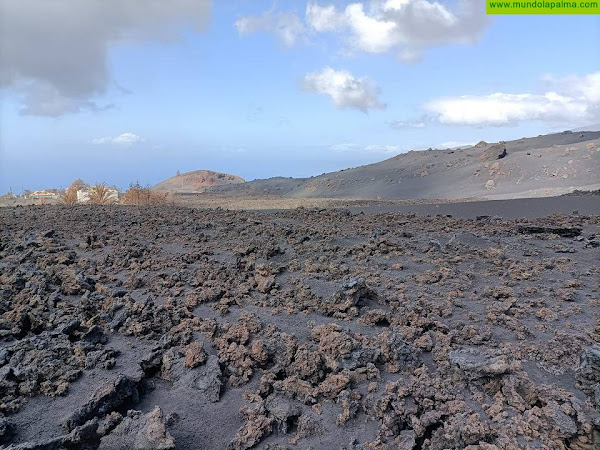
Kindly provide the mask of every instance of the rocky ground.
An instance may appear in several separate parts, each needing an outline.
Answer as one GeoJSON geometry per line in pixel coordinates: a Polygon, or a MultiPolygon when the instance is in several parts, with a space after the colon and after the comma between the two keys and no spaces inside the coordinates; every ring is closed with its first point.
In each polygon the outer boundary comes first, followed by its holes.
{"type": "Polygon", "coordinates": [[[299,209],[272,213],[189,209],[178,207],[46,207],[1,208],[0,216],[0,442],[8,449],[338,449],[598,449],[600,444],[600,266],[600,216],[558,215],[540,219],[510,220],[487,216],[477,220],[410,214],[352,214],[348,211],[299,209]]]}

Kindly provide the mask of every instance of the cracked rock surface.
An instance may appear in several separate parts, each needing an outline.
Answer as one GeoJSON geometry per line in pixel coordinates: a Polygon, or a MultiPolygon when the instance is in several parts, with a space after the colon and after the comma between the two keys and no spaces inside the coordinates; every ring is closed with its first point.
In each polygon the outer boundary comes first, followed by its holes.
{"type": "Polygon", "coordinates": [[[577,215],[517,220],[474,220],[400,213],[354,214],[344,210],[311,210],[302,208],[279,212],[238,212],[167,207],[48,207],[0,208],[0,446],[9,449],[383,449],[431,450],[560,449],[597,450],[600,446],[600,246],[592,245],[600,234],[600,216],[577,215]]]}

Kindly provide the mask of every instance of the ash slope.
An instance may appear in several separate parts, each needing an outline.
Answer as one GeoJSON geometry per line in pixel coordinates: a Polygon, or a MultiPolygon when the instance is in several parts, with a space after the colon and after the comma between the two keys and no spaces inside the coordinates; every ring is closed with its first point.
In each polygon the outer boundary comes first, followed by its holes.
{"type": "Polygon", "coordinates": [[[235,195],[276,195],[297,197],[370,198],[408,199],[453,199],[474,198],[501,199],[560,195],[576,189],[590,190],[600,188],[600,132],[579,132],[554,134],[496,144],[481,143],[476,146],[462,149],[412,151],[381,162],[308,178],[276,178],[252,181],[241,185],[216,187],[208,191],[235,195]],[[507,156],[497,159],[505,145],[507,156]]]}
{"type": "Polygon", "coordinates": [[[215,211],[165,207],[49,207],[0,209],[0,439],[10,450],[53,449],[281,449],[408,450],[597,449],[600,436],[600,337],[598,290],[600,217],[571,215],[519,221],[477,220],[397,214],[353,215],[341,210],[299,210],[274,213],[215,211]]]}
{"type": "Polygon", "coordinates": [[[165,191],[177,193],[200,193],[211,187],[218,186],[241,183],[246,182],[243,178],[233,175],[206,170],[199,170],[188,172],[174,176],[155,185],[152,189],[159,191],[165,191]]]}

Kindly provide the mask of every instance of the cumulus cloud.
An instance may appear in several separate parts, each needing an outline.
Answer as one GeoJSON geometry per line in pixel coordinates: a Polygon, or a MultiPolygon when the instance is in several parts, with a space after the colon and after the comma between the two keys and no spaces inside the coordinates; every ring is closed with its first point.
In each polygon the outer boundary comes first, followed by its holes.
{"type": "Polygon", "coordinates": [[[235,24],[238,33],[242,36],[259,32],[265,32],[274,34],[283,45],[288,47],[294,45],[303,35],[305,31],[304,25],[295,13],[288,13],[267,11],[257,16],[248,16],[238,19],[235,24]]]}
{"type": "Polygon", "coordinates": [[[359,2],[350,4],[340,11],[332,5],[322,6],[313,0],[307,4],[306,19],[309,27],[316,32],[337,32],[343,34],[350,50],[372,53],[394,52],[401,61],[412,62],[419,60],[424,49],[433,46],[460,43],[472,43],[477,41],[488,24],[485,12],[485,3],[478,0],[460,0],[457,7],[452,9],[436,1],[420,0],[373,0],[368,4],[359,2]]]}
{"type": "Polygon", "coordinates": [[[306,10],[306,21],[312,30],[319,32],[328,32],[340,30],[345,26],[345,17],[338,11],[334,5],[322,6],[313,1],[309,1],[306,10]]]}
{"type": "Polygon", "coordinates": [[[177,39],[183,26],[198,32],[203,31],[209,22],[211,4],[210,0],[172,0],[168,2],[157,0],[140,1],[104,0],[55,0],[49,1],[29,0],[0,0],[0,87],[10,87],[22,95],[23,106],[22,113],[27,114],[54,116],[86,109],[99,109],[93,98],[106,92],[111,80],[108,58],[108,52],[111,46],[120,42],[128,42],[151,39],[170,41],[177,39]]]}
{"type": "Polygon", "coordinates": [[[545,81],[551,84],[554,89],[541,94],[531,93],[495,93],[479,96],[466,95],[462,96],[437,99],[426,104],[425,109],[438,121],[445,124],[460,125],[491,126],[503,126],[514,125],[522,121],[540,120],[551,125],[567,126],[600,120],[600,71],[580,77],[574,76],[562,78],[545,77],[545,81]]]}
{"type": "Polygon", "coordinates": [[[355,78],[349,71],[336,71],[330,67],[326,67],[320,71],[309,73],[304,77],[303,84],[303,90],[329,96],[337,109],[353,108],[358,109],[366,113],[371,109],[384,109],[386,105],[377,100],[380,90],[374,82],[367,78],[355,78]]]}
{"type": "Polygon", "coordinates": [[[20,112],[24,115],[31,115],[57,117],[66,113],[76,113],[83,109],[93,111],[100,111],[112,108],[112,104],[103,106],[99,106],[94,102],[85,98],[78,98],[65,96],[54,86],[48,82],[44,81],[36,82],[19,82],[14,85],[15,89],[21,94],[23,102],[20,112]]]}
{"type": "Polygon", "coordinates": [[[372,0],[360,2],[353,2],[344,8],[339,8],[332,4],[320,4],[315,0],[308,0],[305,12],[305,26],[297,15],[290,13],[274,13],[269,11],[259,16],[251,16],[240,19],[236,24],[241,35],[263,30],[272,33],[288,46],[300,41],[300,37],[313,33],[335,33],[342,41],[348,52],[386,53],[392,51],[402,62],[413,63],[420,59],[424,50],[430,47],[439,45],[473,43],[479,39],[489,22],[485,12],[485,3],[480,0],[461,0],[452,8],[434,0],[372,0]]]}
{"type": "Polygon", "coordinates": [[[582,76],[573,75],[561,78],[550,75],[543,76],[542,80],[552,88],[567,95],[574,97],[586,97],[591,104],[596,105],[600,105],[600,71],[582,76]]]}
{"type": "Polygon", "coordinates": [[[92,144],[97,145],[108,144],[112,144],[124,146],[128,147],[145,141],[145,139],[138,135],[130,132],[126,132],[114,137],[109,136],[98,138],[92,140],[92,144]]]}
{"type": "Polygon", "coordinates": [[[478,0],[460,0],[457,7],[453,9],[435,1],[419,0],[402,0],[372,1],[367,5],[363,3],[352,3],[343,10],[332,9],[328,6],[322,7],[312,0],[307,7],[307,22],[314,31],[334,31],[344,34],[347,45],[351,51],[361,51],[369,53],[380,53],[393,52],[401,60],[408,63],[418,61],[426,48],[433,46],[460,43],[472,43],[477,41],[488,23],[485,12],[485,3],[478,0]],[[332,18],[328,21],[334,26],[326,27],[317,18],[318,12],[324,12],[332,18]]]}

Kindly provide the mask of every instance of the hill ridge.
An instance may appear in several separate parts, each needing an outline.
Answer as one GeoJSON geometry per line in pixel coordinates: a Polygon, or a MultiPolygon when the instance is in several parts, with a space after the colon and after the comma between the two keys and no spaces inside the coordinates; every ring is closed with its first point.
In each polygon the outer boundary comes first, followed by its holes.
{"type": "Polygon", "coordinates": [[[238,176],[214,171],[202,169],[178,174],[163,181],[152,187],[153,190],[160,191],[165,191],[177,193],[200,193],[211,187],[224,185],[245,183],[244,179],[238,176]]]}
{"type": "Polygon", "coordinates": [[[577,189],[591,190],[600,188],[600,132],[567,132],[558,133],[495,143],[481,142],[474,146],[455,149],[410,151],[376,163],[351,168],[307,178],[290,178],[276,177],[237,185],[215,186],[206,191],[234,196],[251,195],[277,195],[287,197],[303,197],[412,199],[516,198],[561,195],[577,189]]]}

